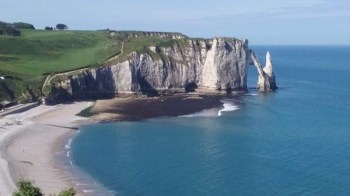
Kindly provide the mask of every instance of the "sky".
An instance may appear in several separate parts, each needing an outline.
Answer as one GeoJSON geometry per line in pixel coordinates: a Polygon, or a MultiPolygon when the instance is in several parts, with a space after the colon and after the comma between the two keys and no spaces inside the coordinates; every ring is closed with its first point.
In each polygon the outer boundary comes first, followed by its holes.
{"type": "Polygon", "coordinates": [[[33,24],[38,30],[48,26],[54,26],[58,23],[65,23],[70,29],[79,30],[93,30],[109,28],[115,30],[135,30],[180,32],[192,37],[210,38],[219,36],[223,36],[249,39],[250,45],[350,45],[350,0],[292,0],[286,1],[274,0],[159,0],[0,0],[0,21],[9,22],[27,22],[33,24]]]}

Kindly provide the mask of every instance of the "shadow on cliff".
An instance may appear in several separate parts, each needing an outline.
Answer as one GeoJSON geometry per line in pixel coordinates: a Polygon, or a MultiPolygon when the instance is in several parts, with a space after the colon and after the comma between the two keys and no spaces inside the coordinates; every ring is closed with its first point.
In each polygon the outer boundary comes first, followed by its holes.
{"type": "Polygon", "coordinates": [[[188,92],[195,92],[198,87],[198,85],[196,83],[192,82],[193,83],[189,83],[185,86],[185,90],[188,94],[188,92]]]}
{"type": "Polygon", "coordinates": [[[157,96],[159,95],[158,91],[154,88],[152,86],[145,78],[141,77],[139,77],[138,80],[140,86],[140,90],[142,94],[147,96],[150,97],[157,96]]]}
{"type": "Polygon", "coordinates": [[[80,77],[74,80],[71,80],[72,88],[72,94],[75,100],[76,99],[83,99],[90,98],[95,99],[112,98],[115,96],[115,92],[117,91],[114,81],[113,74],[110,68],[101,68],[96,70],[96,74],[95,78],[91,72],[86,72],[84,77],[80,77]]]}

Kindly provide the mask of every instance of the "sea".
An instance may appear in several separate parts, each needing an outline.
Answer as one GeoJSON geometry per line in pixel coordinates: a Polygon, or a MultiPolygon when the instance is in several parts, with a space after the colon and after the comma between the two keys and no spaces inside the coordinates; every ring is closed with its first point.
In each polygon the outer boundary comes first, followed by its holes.
{"type": "Polygon", "coordinates": [[[257,75],[255,66],[250,66],[248,83],[249,91],[246,95],[222,100],[223,106],[190,115],[169,118],[165,117],[137,122],[115,122],[83,126],[78,134],[72,139],[68,148],[70,164],[77,175],[77,183],[87,193],[94,195],[217,195],[350,195],[350,46],[254,46],[250,48],[256,52],[262,64],[265,64],[265,57],[267,50],[271,52],[278,88],[275,93],[261,94],[256,91],[257,75]]]}

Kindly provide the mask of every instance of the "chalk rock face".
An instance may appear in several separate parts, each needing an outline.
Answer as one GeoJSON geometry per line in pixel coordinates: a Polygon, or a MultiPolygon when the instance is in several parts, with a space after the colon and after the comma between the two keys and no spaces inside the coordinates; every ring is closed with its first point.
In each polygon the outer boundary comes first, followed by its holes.
{"type": "MultiPolygon", "coordinates": [[[[241,92],[247,91],[247,71],[252,59],[255,64],[259,62],[251,56],[255,56],[248,47],[248,41],[229,38],[215,38],[211,40],[191,39],[184,39],[180,42],[174,42],[172,46],[152,46],[148,47],[148,52],[142,53],[133,52],[128,55],[128,59],[121,62],[117,62],[102,66],[98,68],[93,68],[69,77],[64,86],[57,83],[52,86],[54,86],[48,98],[52,102],[56,102],[55,97],[63,97],[56,95],[64,93],[64,97],[73,99],[80,98],[98,98],[111,97],[121,93],[133,93],[137,92],[148,93],[156,93],[163,92],[168,93],[179,92],[198,91],[204,93],[218,93],[241,92]]],[[[258,89],[262,91],[269,91],[270,87],[274,80],[271,59],[269,55],[269,61],[264,69],[256,65],[259,72],[259,77],[262,76],[261,83],[266,83],[258,89]]]]}
{"type": "Polygon", "coordinates": [[[211,49],[207,53],[206,59],[204,63],[200,85],[201,87],[210,89],[230,91],[233,90],[233,91],[246,90],[247,86],[247,72],[248,66],[250,62],[250,51],[247,46],[246,42],[240,41],[228,41],[224,39],[214,39],[211,49]]]}
{"type": "Polygon", "coordinates": [[[269,50],[266,55],[266,64],[264,68],[263,69],[263,70],[268,77],[268,78],[270,85],[270,89],[272,90],[276,90],[277,88],[276,82],[275,75],[273,71],[273,66],[271,56],[269,50]]]}
{"type": "Polygon", "coordinates": [[[139,90],[139,87],[135,81],[136,80],[134,67],[130,65],[130,61],[126,61],[116,65],[103,67],[96,69],[91,69],[80,74],[72,76],[70,80],[70,88],[65,88],[71,90],[70,94],[77,98],[88,98],[103,97],[112,96],[117,91],[121,93],[126,93],[139,90]]]}
{"type": "Polygon", "coordinates": [[[268,92],[275,91],[277,88],[275,76],[273,71],[273,67],[271,57],[270,52],[267,52],[266,57],[266,64],[264,68],[262,68],[262,67],[254,52],[251,53],[251,58],[255,65],[259,74],[258,79],[257,90],[258,88],[259,92],[268,92]]]}

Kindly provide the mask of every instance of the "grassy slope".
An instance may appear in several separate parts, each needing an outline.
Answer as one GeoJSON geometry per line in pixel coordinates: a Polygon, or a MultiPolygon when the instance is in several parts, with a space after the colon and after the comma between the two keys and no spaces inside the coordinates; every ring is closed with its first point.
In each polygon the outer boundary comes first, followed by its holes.
{"type": "Polygon", "coordinates": [[[25,94],[28,88],[35,92],[35,94],[40,94],[40,88],[47,74],[67,71],[102,63],[103,61],[119,52],[121,41],[116,38],[111,38],[107,32],[97,31],[55,31],[33,30],[21,30],[23,35],[18,37],[6,36],[0,36],[0,75],[9,75],[14,76],[14,79],[9,79],[5,81],[1,81],[0,88],[0,100],[5,99],[12,99],[8,90],[9,88],[17,98],[25,94]],[[6,84],[8,87],[6,90],[6,84]]]}
{"type": "Polygon", "coordinates": [[[109,39],[107,32],[69,31],[52,31],[30,30],[22,30],[22,36],[16,37],[4,36],[0,37],[0,71],[20,75],[27,75],[38,76],[54,72],[59,72],[76,69],[81,67],[99,63],[118,52],[119,46],[117,40],[109,39]]]}

